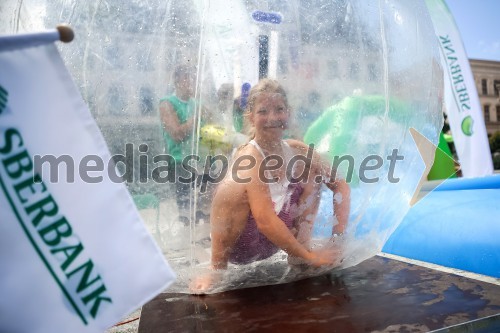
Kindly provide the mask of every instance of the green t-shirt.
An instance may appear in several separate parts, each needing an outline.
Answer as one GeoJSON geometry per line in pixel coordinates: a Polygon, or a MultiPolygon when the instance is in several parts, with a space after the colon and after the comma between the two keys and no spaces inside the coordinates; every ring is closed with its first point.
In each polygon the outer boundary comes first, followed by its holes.
{"type": "MultiPolygon", "coordinates": [[[[173,139],[163,126],[163,135],[166,145],[168,155],[172,155],[176,162],[179,162],[183,160],[183,158],[191,153],[191,148],[192,136],[190,132],[183,140],[179,142],[173,139]]],[[[167,101],[172,105],[175,112],[178,117],[180,124],[185,123],[193,114],[195,109],[194,106],[194,102],[191,98],[187,102],[180,100],[176,95],[172,95],[160,99],[160,103],[167,101]]]]}
{"type": "Polygon", "coordinates": [[[235,131],[241,133],[243,130],[244,122],[244,118],[242,113],[234,112],[233,115],[233,124],[235,131]]]}

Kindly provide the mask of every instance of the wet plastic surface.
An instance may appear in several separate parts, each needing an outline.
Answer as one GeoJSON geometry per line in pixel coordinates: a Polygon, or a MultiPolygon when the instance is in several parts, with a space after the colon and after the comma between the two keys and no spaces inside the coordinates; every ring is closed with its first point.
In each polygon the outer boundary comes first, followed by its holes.
{"type": "MultiPolygon", "coordinates": [[[[63,59],[100,129],[124,183],[140,209],[145,221],[178,277],[179,290],[189,293],[188,283],[210,266],[209,219],[223,217],[210,215],[213,192],[225,173],[213,161],[231,160],[232,150],[248,140],[242,113],[248,102],[249,90],[263,77],[276,79],[287,91],[290,116],[284,138],[293,138],[311,144],[332,165],[336,156],[348,158],[339,166],[337,175],[346,178],[351,188],[351,207],[345,245],[343,267],[352,266],[377,254],[410,208],[410,201],[425,168],[408,128],[413,128],[436,144],[443,124],[442,109],[443,83],[438,44],[427,8],[423,1],[363,0],[244,1],[136,0],[129,2],[109,0],[95,2],[46,0],[7,0],[0,13],[0,32],[14,33],[52,28],[62,22],[68,22],[76,32],[74,42],[58,46],[63,59]],[[168,139],[160,109],[167,98],[183,94],[182,100],[191,100],[188,113],[196,119],[177,146],[168,139]],[[178,167],[183,159],[194,167],[188,175],[167,171],[175,154],[178,167]],[[175,71],[187,65],[186,78],[176,80],[175,71]],[[180,176],[191,179],[193,186],[180,186],[180,176]],[[206,170],[214,171],[212,177],[220,180],[208,182],[206,170]]],[[[279,255],[246,267],[235,266],[218,287],[224,290],[262,285],[278,279],[284,282],[303,278],[303,274],[279,269],[287,265],[287,256],[279,255]],[[241,280],[252,284],[235,284],[241,280]]],[[[337,222],[333,209],[334,196],[321,196],[321,209],[314,222],[316,233],[312,243],[324,245],[332,235],[332,228],[337,222]]],[[[60,152],[46,152],[58,156],[60,152]]]]}
{"type": "Polygon", "coordinates": [[[281,332],[289,331],[302,332],[353,332],[400,331],[425,332],[459,324],[500,313],[500,286],[386,258],[376,256],[354,267],[313,278],[286,284],[228,291],[212,295],[202,296],[162,293],[143,307],[139,327],[139,333],[158,332],[236,332],[240,331],[281,332]]]}

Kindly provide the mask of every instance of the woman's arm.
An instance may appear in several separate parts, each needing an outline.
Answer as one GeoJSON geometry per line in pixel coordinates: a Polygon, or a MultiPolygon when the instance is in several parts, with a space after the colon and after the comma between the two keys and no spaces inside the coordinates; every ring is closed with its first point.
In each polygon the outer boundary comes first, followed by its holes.
{"type": "Polygon", "coordinates": [[[350,209],[350,186],[344,181],[346,180],[338,179],[331,182],[326,183],[327,187],[331,189],[334,193],[333,203],[334,207],[334,212],[338,223],[334,227],[332,231],[333,234],[342,234],[345,232],[348,222],[349,215],[350,209]]]}
{"type": "Polygon", "coordinates": [[[297,207],[297,215],[294,219],[294,228],[297,233],[296,237],[299,242],[309,249],[313,225],[316,218],[320,201],[320,193],[321,185],[311,181],[303,184],[303,191],[299,199],[297,207]]]}

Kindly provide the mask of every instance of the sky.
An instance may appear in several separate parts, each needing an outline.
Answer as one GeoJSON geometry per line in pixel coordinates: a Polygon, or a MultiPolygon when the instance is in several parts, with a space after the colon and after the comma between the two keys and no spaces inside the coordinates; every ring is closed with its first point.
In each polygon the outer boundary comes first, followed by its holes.
{"type": "Polygon", "coordinates": [[[478,59],[500,61],[500,0],[445,0],[454,17],[456,23],[461,34],[462,38],[467,54],[470,59],[478,59]]]}

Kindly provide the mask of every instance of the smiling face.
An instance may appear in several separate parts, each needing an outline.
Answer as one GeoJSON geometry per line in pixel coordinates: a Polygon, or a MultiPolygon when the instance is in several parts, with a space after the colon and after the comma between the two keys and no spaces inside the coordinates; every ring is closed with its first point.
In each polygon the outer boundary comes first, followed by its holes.
{"type": "Polygon", "coordinates": [[[250,115],[250,121],[255,129],[255,134],[256,138],[269,139],[281,139],[284,130],[288,128],[289,112],[286,101],[282,94],[269,92],[261,92],[255,98],[250,115]]]}

